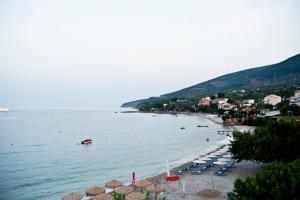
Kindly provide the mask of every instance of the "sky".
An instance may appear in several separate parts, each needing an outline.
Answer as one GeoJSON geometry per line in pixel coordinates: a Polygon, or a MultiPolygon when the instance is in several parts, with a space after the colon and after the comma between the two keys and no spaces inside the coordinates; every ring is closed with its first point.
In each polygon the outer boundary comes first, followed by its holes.
{"type": "Polygon", "coordinates": [[[111,1],[91,0],[54,0],[34,1],[0,0],[0,107],[21,108],[65,108],[69,107],[98,108],[115,108],[127,101],[156,96],[178,90],[224,74],[250,68],[276,63],[300,53],[300,0],[248,0],[228,0],[224,1],[208,0],[127,0],[111,1]]]}

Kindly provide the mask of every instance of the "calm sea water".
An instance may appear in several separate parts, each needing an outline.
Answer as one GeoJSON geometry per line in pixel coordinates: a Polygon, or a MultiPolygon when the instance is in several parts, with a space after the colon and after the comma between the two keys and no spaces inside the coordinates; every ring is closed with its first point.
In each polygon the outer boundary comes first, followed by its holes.
{"type": "Polygon", "coordinates": [[[74,191],[83,193],[87,188],[94,185],[103,185],[107,181],[114,178],[126,182],[130,182],[132,170],[136,172],[137,178],[141,178],[156,175],[165,170],[167,158],[172,166],[180,164],[182,159],[195,154],[215,145],[225,137],[216,133],[223,127],[206,119],[196,116],[162,114],[158,115],[137,113],[113,113],[117,110],[13,110],[7,113],[0,113],[0,199],[12,200],[61,199],[62,195],[74,191]],[[85,138],[92,138],[94,142],[90,145],[79,145],[80,141],[85,138]],[[198,124],[210,126],[207,128],[197,128],[198,124]],[[187,129],[181,130],[182,125],[187,129]],[[205,141],[208,136],[210,141],[205,141]]]}

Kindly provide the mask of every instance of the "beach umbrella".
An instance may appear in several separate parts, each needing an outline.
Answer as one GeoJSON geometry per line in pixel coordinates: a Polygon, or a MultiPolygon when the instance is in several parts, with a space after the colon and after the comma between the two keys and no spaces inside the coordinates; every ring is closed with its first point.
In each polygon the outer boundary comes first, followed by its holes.
{"type": "Polygon", "coordinates": [[[211,154],[204,157],[208,158],[216,158],[218,156],[211,154]]]}
{"type": "Polygon", "coordinates": [[[201,159],[205,161],[209,161],[213,159],[212,158],[207,157],[201,158],[201,159]]]}
{"type": "Polygon", "coordinates": [[[128,194],[125,199],[128,200],[146,200],[146,196],[143,194],[139,192],[133,192],[129,194],[128,194]]]}
{"type": "Polygon", "coordinates": [[[95,196],[102,193],[105,193],[105,189],[100,187],[95,186],[91,188],[90,188],[86,191],[86,195],[89,196],[95,196]]]}
{"type": "Polygon", "coordinates": [[[231,161],[231,159],[227,158],[221,158],[219,159],[218,160],[218,161],[225,162],[231,161]]]}
{"type": "Polygon", "coordinates": [[[115,187],[114,192],[124,195],[127,195],[133,192],[135,190],[131,187],[127,186],[121,186],[116,188],[115,187]]]}
{"type": "Polygon", "coordinates": [[[109,188],[114,188],[112,189],[119,187],[123,185],[122,183],[114,179],[112,180],[111,180],[106,183],[105,182],[105,186],[109,188]]]}
{"type": "Polygon", "coordinates": [[[233,157],[229,154],[222,156],[224,158],[231,158],[233,157]]]}
{"type": "Polygon", "coordinates": [[[93,200],[114,200],[113,196],[111,194],[105,193],[103,193],[98,195],[94,197],[93,196],[93,200]]]}
{"type": "Polygon", "coordinates": [[[219,150],[209,155],[218,155],[216,156],[221,155],[224,153],[220,150],[219,150]]]}
{"type": "Polygon", "coordinates": [[[73,193],[70,193],[62,197],[62,200],[81,200],[81,195],[77,193],[71,192],[73,193]]]}
{"type": "Polygon", "coordinates": [[[212,163],[215,163],[213,164],[220,165],[224,165],[228,163],[220,161],[216,161],[212,163]]]}
{"type": "Polygon", "coordinates": [[[165,191],[164,187],[161,186],[156,184],[152,184],[152,185],[146,187],[146,190],[155,194],[155,200],[157,198],[157,194],[161,192],[164,192],[165,191]]]}
{"type": "Polygon", "coordinates": [[[194,160],[193,163],[203,164],[207,162],[206,161],[199,159],[198,160],[194,160]]]}
{"type": "Polygon", "coordinates": [[[140,180],[138,181],[137,181],[133,184],[135,188],[139,188],[143,189],[152,184],[152,183],[146,180],[140,180]]]}

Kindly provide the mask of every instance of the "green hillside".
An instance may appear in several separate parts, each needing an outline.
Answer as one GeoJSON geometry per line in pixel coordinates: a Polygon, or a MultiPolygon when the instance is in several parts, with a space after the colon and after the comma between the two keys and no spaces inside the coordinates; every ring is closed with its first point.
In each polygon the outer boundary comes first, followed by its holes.
{"type": "MultiPolygon", "coordinates": [[[[188,98],[190,97],[210,95],[220,92],[226,92],[234,90],[239,90],[244,89],[244,90],[257,88],[264,87],[262,88],[275,87],[281,85],[300,83],[300,53],[283,61],[279,63],[261,67],[253,68],[237,72],[224,75],[201,83],[170,93],[162,95],[158,98],[167,99],[176,97],[179,98],[188,98]]],[[[152,98],[154,97],[144,100],[138,100],[133,102],[129,102],[122,105],[122,107],[137,107],[141,103],[145,101],[151,101],[156,98],[152,98]]]]}

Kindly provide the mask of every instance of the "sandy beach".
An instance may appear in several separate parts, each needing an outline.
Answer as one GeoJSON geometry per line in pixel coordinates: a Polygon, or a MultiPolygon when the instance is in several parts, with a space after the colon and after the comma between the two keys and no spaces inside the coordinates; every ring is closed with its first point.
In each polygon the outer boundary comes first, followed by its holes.
{"type": "MultiPolygon", "coordinates": [[[[170,182],[162,181],[166,174],[164,173],[154,177],[149,178],[148,180],[154,183],[161,184],[165,187],[167,195],[167,199],[181,200],[186,199],[190,200],[213,199],[219,200],[220,199],[227,199],[227,192],[231,192],[233,189],[233,183],[237,178],[244,179],[249,176],[254,176],[261,168],[265,166],[264,164],[258,164],[254,162],[248,161],[243,161],[239,163],[236,163],[234,167],[221,176],[214,176],[213,173],[219,169],[222,165],[216,165],[204,173],[200,175],[193,175],[189,172],[185,173],[186,174],[180,176],[180,181],[174,182],[170,182]],[[207,190],[213,190],[217,191],[215,195],[210,195],[200,193],[207,190]],[[185,185],[185,191],[183,191],[183,185],[185,185]]],[[[171,170],[172,175],[176,171],[190,165],[190,163],[177,167],[171,170]]]]}

